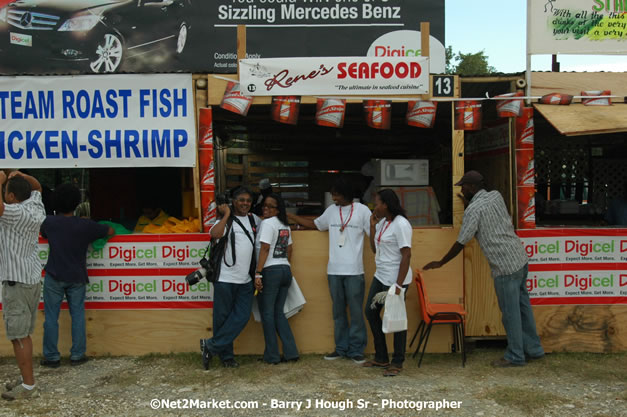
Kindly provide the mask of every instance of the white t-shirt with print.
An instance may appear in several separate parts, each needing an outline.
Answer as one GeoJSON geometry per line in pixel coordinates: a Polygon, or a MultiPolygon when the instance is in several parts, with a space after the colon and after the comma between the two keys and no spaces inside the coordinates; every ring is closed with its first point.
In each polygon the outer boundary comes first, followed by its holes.
{"type": "MultiPolygon", "coordinates": [[[[405,247],[411,248],[412,238],[412,227],[408,220],[401,215],[397,215],[391,223],[384,218],[376,225],[374,238],[376,251],[375,259],[376,267],[375,277],[382,283],[387,286],[391,286],[395,284],[397,280],[402,256],[400,250],[405,247]]],[[[403,284],[404,285],[411,283],[412,277],[411,265],[403,284]]]]}
{"type": "MultiPolygon", "coordinates": [[[[219,278],[219,282],[223,282],[239,284],[244,284],[250,282],[251,278],[249,274],[250,263],[254,252],[254,245],[247,236],[239,224],[233,221],[232,226],[232,231],[235,235],[235,244],[236,262],[233,266],[231,240],[229,236],[225,235],[221,239],[229,238],[225,248],[226,256],[222,263],[219,278]]],[[[256,239],[251,224],[247,216],[236,216],[249,233],[252,239],[256,239]]],[[[257,228],[259,228],[260,218],[253,214],[254,221],[257,228]]]]}
{"type": "MultiPolygon", "coordinates": [[[[263,268],[275,265],[290,265],[287,256],[287,252],[288,246],[292,244],[291,232],[289,226],[284,225],[276,216],[262,220],[256,242],[256,258],[258,261],[261,243],[266,243],[270,245],[269,253],[263,268]]],[[[258,267],[258,270],[263,269],[258,267]]]]}
{"type": "Polygon", "coordinates": [[[364,273],[363,258],[363,252],[364,232],[368,235],[370,231],[369,220],[372,213],[368,207],[360,203],[352,203],[351,205],[343,206],[333,205],[328,207],[322,215],[313,221],[319,231],[329,231],[329,257],[327,271],[328,275],[358,275],[364,273]],[[346,226],[344,232],[340,232],[342,221],[346,226]],[[340,246],[342,233],[344,237],[343,246],[340,246]],[[342,214],[340,218],[340,209],[342,214]]]}

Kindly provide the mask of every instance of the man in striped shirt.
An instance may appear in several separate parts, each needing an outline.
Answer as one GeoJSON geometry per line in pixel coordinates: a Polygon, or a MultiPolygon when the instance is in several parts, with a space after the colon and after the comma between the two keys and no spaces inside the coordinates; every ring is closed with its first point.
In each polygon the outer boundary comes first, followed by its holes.
{"type": "Polygon", "coordinates": [[[490,265],[499,306],[502,313],[502,321],[507,334],[508,345],[503,358],[491,363],[496,367],[524,366],[527,360],[541,359],[545,355],[538,336],[526,286],[526,281],[528,270],[528,258],[521,242],[516,234],[502,196],[498,191],[486,191],[482,175],[476,171],[468,171],[456,185],[462,187],[461,191],[467,206],[465,210],[461,229],[457,239],[447,254],[439,261],[433,261],[424,266],[424,270],[439,268],[454,258],[474,236],[477,240],[490,265]]]}
{"type": "Polygon", "coordinates": [[[33,397],[37,394],[33,373],[32,356],[32,341],[30,335],[34,331],[36,316],[41,290],[41,265],[37,257],[39,229],[45,218],[45,211],[41,195],[41,186],[35,178],[16,171],[10,173],[8,179],[4,171],[0,171],[0,187],[6,185],[3,197],[0,192],[0,279],[2,286],[3,315],[7,337],[12,343],[17,362],[22,378],[6,384],[7,392],[2,393],[2,399],[11,400],[33,397]]]}

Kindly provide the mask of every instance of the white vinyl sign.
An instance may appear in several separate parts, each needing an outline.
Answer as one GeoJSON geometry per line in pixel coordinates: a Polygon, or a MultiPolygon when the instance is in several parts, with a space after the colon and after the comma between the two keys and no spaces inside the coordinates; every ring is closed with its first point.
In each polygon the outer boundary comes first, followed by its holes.
{"type": "Polygon", "coordinates": [[[527,50],[528,54],[624,54],[627,47],[627,5],[624,1],[604,0],[527,0],[528,9],[527,50]]]}
{"type": "Polygon", "coordinates": [[[127,75],[43,77],[0,77],[0,164],[4,168],[33,168],[187,166],[194,167],[196,159],[196,138],[191,74],[161,74],[157,75],[127,75]]]}
{"type": "Polygon", "coordinates": [[[305,58],[246,59],[240,61],[240,82],[243,92],[248,95],[270,96],[291,95],[364,95],[429,94],[429,59],[424,57],[313,57],[305,58]]]}

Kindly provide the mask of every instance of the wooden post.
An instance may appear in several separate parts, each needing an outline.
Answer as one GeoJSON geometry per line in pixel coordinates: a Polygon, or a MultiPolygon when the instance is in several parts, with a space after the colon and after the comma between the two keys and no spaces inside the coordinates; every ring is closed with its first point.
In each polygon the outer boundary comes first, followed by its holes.
{"type": "Polygon", "coordinates": [[[420,26],[421,36],[421,56],[426,57],[430,57],[430,49],[429,45],[430,35],[430,22],[421,22],[420,26]]]}
{"type": "Polygon", "coordinates": [[[246,58],[246,25],[237,25],[237,43],[238,77],[239,78],[240,71],[239,70],[239,61],[246,58]]]}
{"type": "MultiPolygon", "coordinates": [[[[464,154],[465,150],[464,143],[464,130],[455,130],[455,101],[451,102],[452,126],[452,192],[453,214],[453,226],[457,228],[461,227],[465,206],[464,208],[463,202],[457,195],[459,191],[454,184],[460,180],[464,173],[464,154]]],[[[461,94],[461,82],[459,76],[455,76],[454,83],[455,86],[454,97],[459,98],[461,94]]]]}

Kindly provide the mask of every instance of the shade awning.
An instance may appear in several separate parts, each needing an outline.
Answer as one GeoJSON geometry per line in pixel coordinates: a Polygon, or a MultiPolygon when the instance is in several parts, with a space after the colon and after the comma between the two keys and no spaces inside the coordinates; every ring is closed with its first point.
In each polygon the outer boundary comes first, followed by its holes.
{"type": "Polygon", "coordinates": [[[534,106],[548,121],[553,126],[562,134],[568,136],[574,136],[607,133],[627,132],[627,104],[622,103],[614,104],[610,106],[585,106],[579,103],[566,105],[533,104],[534,106]]]}

